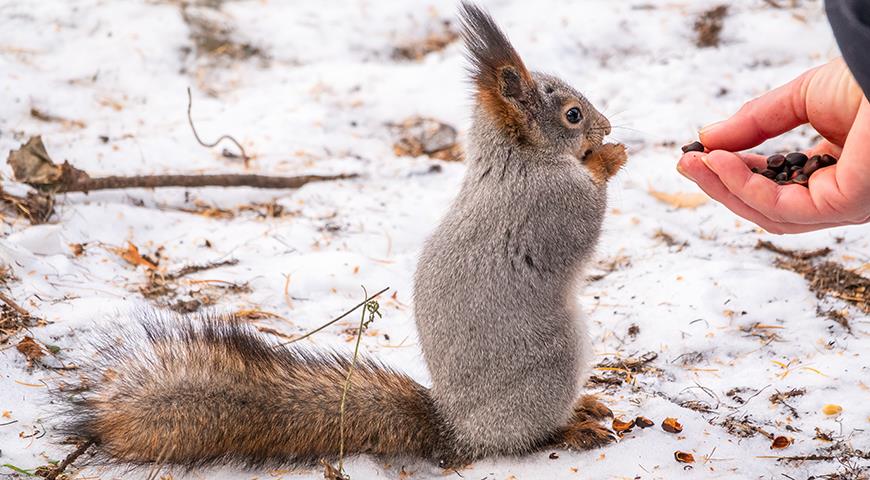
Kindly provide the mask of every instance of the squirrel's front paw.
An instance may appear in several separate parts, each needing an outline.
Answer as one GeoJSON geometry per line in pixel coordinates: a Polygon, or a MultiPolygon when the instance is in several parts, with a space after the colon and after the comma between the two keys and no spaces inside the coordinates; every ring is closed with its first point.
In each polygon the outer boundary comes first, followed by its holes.
{"type": "Polygon", "coordinates": [[[575,449],[586,450],[600,447],[616,441],[618,437],[609,429],[592,420],[577,422],[573,422],[565,428],[562,434],[562,442],[564,446],[575,449]]]}
{"type": "Polygon", "coordinates": [[[606,143],[600,146],[584,157],[583,162],[589,170],[596,182],[602,184],[608,181],[612,177],[624,166],[627,161],[627,154],[625,146],[621,144],[606,143]]]}

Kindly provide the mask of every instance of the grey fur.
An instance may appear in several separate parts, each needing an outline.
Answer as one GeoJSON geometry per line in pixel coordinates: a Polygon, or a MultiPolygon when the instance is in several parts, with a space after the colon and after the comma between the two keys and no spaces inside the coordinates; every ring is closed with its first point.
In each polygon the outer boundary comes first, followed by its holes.
{"type": "Polygon", "coordinates": [[[426,244],[415,275],[415,315],[423,352],[433,381],[432,393],[437,409],[458,440],[460,450],[469,457],[526,452],[553,437],[571,418],[573,404],[586,374],[590,353],[587,329],[575,302],[581,271],[596,247],[606,204],[606,186],[595,182],[576,154],[581,146],[600,146],[603,135],[610,130],[606,119],[579,93],[555,77],[534,73],[535,91],[521,106],[534,142],[507,139],[504,129],[480,103],[475,107],[467,152],[469,165],[460,193],[426,244]],[[568,99],[580,103],[584,118],[581,128],[568,129],[561,121],[561,108],[568,99]]]}

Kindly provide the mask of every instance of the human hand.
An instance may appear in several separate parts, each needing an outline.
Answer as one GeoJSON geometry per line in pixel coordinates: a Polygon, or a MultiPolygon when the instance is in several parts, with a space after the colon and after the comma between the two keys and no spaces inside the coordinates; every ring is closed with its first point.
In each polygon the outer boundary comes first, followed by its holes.
{"type": "Polygon", "coordinates": [[[691,152],[683,155],[676,167],[679,172],[696,183],[709,195],[738,215],[755,223],[772,234],[798,233],[838,226],[870,222],[870,104],[842,59],[838,59],[808,71],[791,82],[747,103],[729,119],[706,127],[700,131],[700,140],[711,152],[691,152]],[[806,123],[810,124],[824,139],[805,153],[811,155],[828,153],[840,159],[837,164],[817,171],[810,177],[808,187],[797,185],[780,185],[751,171],[750,167],[765,168],[765,156],[735,153],[753,147],[806,123]]]}

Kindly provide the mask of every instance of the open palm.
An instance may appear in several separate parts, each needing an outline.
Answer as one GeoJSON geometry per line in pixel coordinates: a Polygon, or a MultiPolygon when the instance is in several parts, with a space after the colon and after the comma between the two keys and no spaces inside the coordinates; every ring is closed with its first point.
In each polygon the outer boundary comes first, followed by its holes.
{"type": "Polygon", "coordinates": [[[700,141],[709,149],[709,153],[693,152],[685,154],[678,163],[677,170],[696,183],[709,195],[737,214],[757,224],[771,233],[797,233],[838,226],[870,222],[870,104],[841,58],[802,74],[791,82],[747,103],[731,118],[704,128],[700,134],[700,141]],[[805,153],[809,155],[827,153],[839,158],[838,164],[817,171],[810,177],[808,188],[798,185],[780,185],[760,175],[753,174],[750,167],[764,167],[765,158],[758,155],[737,153],[807,123],[825,139],[805,153]]]}

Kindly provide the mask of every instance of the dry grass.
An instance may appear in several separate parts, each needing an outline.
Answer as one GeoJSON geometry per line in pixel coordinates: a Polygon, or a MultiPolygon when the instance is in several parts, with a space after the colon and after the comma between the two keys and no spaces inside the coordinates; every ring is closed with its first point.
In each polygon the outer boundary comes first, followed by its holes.
{"type": "Polygon", "coordinates": [[[450,20],[444,20],[436,27],[431,29],[421,38],[407,41],[397,46],[393,51],[393,58],[399,60],[419,61],[431,53],[441,51],[459,39],[459,34],[450,20]]]}
{"type": "Polygon", "coordinates": [[[775,263],[777,267],[795,272],[803,276],[809,283],[809,287],[819,299],[829,296],[842,300],[856,307],[865,313],[870,313],[870,279],[865,277],[834,262],[827,261],[815,264],[807,260],[793,259],[777,259],[775,263]]]}
{"type": "Polygon", "coordinates": [[[409,156],[414,157],[424,155],[437,159],[447,161],[459,161],[463,159],[462,149],[458,142],[457,130],[452,126],[432,118],[418,117],[412,117],[401,122],[390,126],[398,138],[394,145],[394,153],[399,156],[409,156]]]}
{"type": "Polygon", "coordinates": [[[694,30],[696,34],[696,45],[701,48],[717,47],[720,43],[720,35],[724,24],[724,20],[728,13],[729,7],[726,5],[719,5],[700,14],[697,18],[694,25],[694,30]]]}

